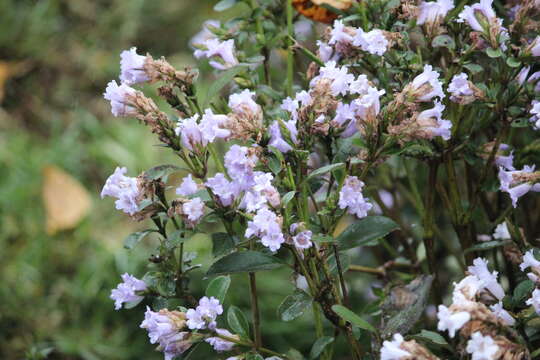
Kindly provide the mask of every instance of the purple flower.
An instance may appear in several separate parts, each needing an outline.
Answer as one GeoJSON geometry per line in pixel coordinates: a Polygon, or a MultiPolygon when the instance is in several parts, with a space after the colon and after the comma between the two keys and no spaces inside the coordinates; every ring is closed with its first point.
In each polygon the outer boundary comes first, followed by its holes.
{"type": "Polygon", "coordinates": [[[253,220],[248,222],[248,226],[245,233],[245,237],[248,238],[255,236],[261,238],[261,243],[272,251],[276,251],[280,248],[282,243],[285,241],[277,215],[267,208],[261,208],[253,218],[253,220]]]}
{"type": "Polygon", "coordinates": [[[437,22],[441,20],[446,16],[448,12],[454,8],[454,4],[453,0],[438,0],[429,2],[421,1],[419,8],[419,14],[417,20],[417,25],[422,25],[426,23],[433,23],[437,22]]]}
{"type": "Polygon", "coordinates": [[[333,45],[339,43],[345,44],[349,44],[353,42],[353,36],[348,33],[345,26],[341,20],[335,20],[330,34],[331,36],[330,40],[329,40],[328,44],[333,45]]]}
{"type": "Polygon", "coordinates": [[[186,216],[188,221],[192,226],[196,224],[201,219],[204,214],[204,202],[198,197],[196,197],[183,203],[182,208],[182,213],[186,216]]]}
{"type": "Polygon", "coordinates": [[[176,189],[176,194],[182,196],[186,197],[195,194],[198,190],[198,186],[196,182],[193,179],[191,174],[187,175],[189,176],[184,177],[182,182],[180,186],[176,189]]]}
{"type": "Polygon", "coordinates": [[[339,200],[338,204],[341,209],[347,209],[348,213],[357,217],[362,218],[367,216],[367,212],[372,208],[372,204],[370,203],[363,197],[362,190],[364,183],[355,176],[347,176],[344,183],[339,195],[339,200]]]}
{"type": "Polygon", "coordinates": [[[364,32],[361,28],[357,29],[353,44],[360,47],[362,50],[374,55],[382,56],[386,52],[389,42],[384,35],[382,31],[378,29],[374,29],[368,32],[364,32]]]}
{"type": "Polygon", "coordinates": [[[449,140],[451,136],[451,132],[452,124],[449,120],[442,119],[442,115],[445,108],[443,104],[438,101],[435,101],[434,108],[423,111],[418,115],[417,119],[417,123],[421,126],[423,130],[430,134],[431,138],[438,136],[442,137],[445,140],[449,140]]]}
{"type": "Polygon", "coordinates": [[[232,178],[241,191],[246,190],[253,184],[253,170],[259,158],[247,147],[240,146],[235,144],[228,150],[224,157],[224,164],[227,170],[228,175],[232,178]]]}
{"type": "Polygon", "coordinates": [[[434,97],[438,97],[442,100],[445,96],[442,88],[442,84],[439,80],[439,73],[433,70],[431,65],[426,64],[422,73],[414,78],[413,81],[410,85],[413,91],[413,95],[421,102],[427,102],[431,101],[434,97]]]}
{"type": "Polygon", "coordinates": [[[186,119],[179,119],[178,124],[175,130],[176,134],[180,136],[181,138],[182,145],[186,148],[191,151],[195,151],[198,146],[205,146],[208,144],[208,140],[204,137],[200,127],[198,123],[199,115],[195,114],[194,116],[186,119]]]}
{"type": "Polygon", "coordinates": [[[125,50],[120,54],[121,60],[120,66],[121,70],[120,79],[122,83],[130,85],[145,82],[150,80],[150,77],[145,73],[144,67],[146,60],[146,56],[138,55],[136,51],[136,47],[132,47],[130,50],[125,50]]]}
{"type": "Polygon", "coordinates": [[[143,291],[147,289],[145,282],[136,278],[128,273],[124,273],[121,277],[123,282],[118,284],[117,288],[113,289],[111,292],[110,298],[115,301],[115,310],[119,310],[122,306],[123,303],[134,302],[142,300],[145,297],[136,294],[137,291],[143,291]]]}
{"type": "Polygon", "coordinates": [[[206,109],[202,117],[199,127],[201,134],[205,141],[212,143],[216,138],[220,138],[227,139],[230,135],[230,131],[224,128],[223,128],[229,118],[226,115],[214,114],[211,109],[206,109]]]}
{"type": "MultiPolygon", "coordinates": [[[[223,352],[230,351],[234,347],[235,343],[223,339],[219,337],[210,337],[204,340],[213,347],[215,351],[219,352],[223,352]]],[[[218,335],[239,339],[237,335],[234,335],[226,329],[215,328],[215,330],[218,335]]]]}
{"type": "Polygon", "coordinates": [[[120,117],[131,116],[136,114],[136,110],[133,106],[129,105],[129,96],[135,96],[136,90],[125,84],[118,85],[115,80],[113,80],[107,84],[106,90],[104,94],[104,98],[110,101],[112,114],[116,117],[120,117]]]}
{"type": "Polygon", "coordinates": [[[186,312],[187,324],[188,327],[193,330],[198,329],[203,329],[207,328],[211,330],[215,329],[217,316],[223,314],[223,308],[218,299],[211,297],[209,298],[205,296],[199,300],[198,306],[194,309],[190,309],[186,312]]]}
{"type": "Polygon", "coordinates": [[[301,250],[310,248],[313,244],[311,240],[312,236],[312,232],[309,230],[298,231],[299,227],[300,227],[298,223],[295,223],[290,226],[290,232],[295,235],[292,237],[293,243],[297,249],[301,250]]]}
{"type": "Polygon", "coordinates": [[[225,70],[238,65],[238,61],[235,55],[235,46],[233,38],[222,42],[215,38],[206,39],[201,46],[205,49],[199,49],[195,50],[194,55],[197,58],[205,57],[211,60],[209,64],[216,69],[221,70],[225,70]]]}
{"type": "Polygon", "coordinates": [[[116,209],[121,210],[130,215],[135,214],[138,210],[138,203],[139,191],[138,182],[136,178],[124,176],[127,172],[127,168],[123,167],[117,167],[114,172],[106,181],[101,193],[101,198],[108,196],[118,199],[115,202],[116,209]]]}
{"type": "Polygon", "coordinates": [[[218,198],[222,206],[230,206],[234,201],[239,194],[240,193],[240,189],[227,179],[223,173],[218,173],[213,177],[208,179],[205,184],[218,198]]]}
{"type": "Polygon", "coordinates": [[[242,112],[245,105],[253,112],[257,112],[260,110],[260,106],[253,100],[255,93],[246,89],[239,93],[231,94],[229,97],[228,105],[233,112],[242,112]]]}

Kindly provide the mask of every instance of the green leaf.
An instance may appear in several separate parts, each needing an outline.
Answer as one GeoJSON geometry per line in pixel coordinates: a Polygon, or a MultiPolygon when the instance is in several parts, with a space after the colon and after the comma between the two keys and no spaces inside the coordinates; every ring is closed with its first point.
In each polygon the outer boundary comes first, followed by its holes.
{"type": "Polygon", "coordinates": [[[513,241],[509,240],[492,240],[494,241],[490,241],[479,243],[471,247],[464,250],[464,254],[471,252],[482,251],[486,251],[492,249],[510,244],[513,241]]]}
{"type": "Polygon", "coordinates": [[[168,245],[170,249],[174,248],[185,242],[189,237],[185,236],[186,231],[184,230],[177,230],[168,236],[167,241],[168,245]]]}
{"type": "Polygon", "coordinates": [[[491,48],[486,49],[486,54],[491,58],[497,58],[502,56],[503,54],[502,50],[500,48],[496,49],[494,49],[490,47],[491,48]]]}
{"type": "Polygon", "coordinates": [[[455,44],[454,39],[447,35],[438,35],[433,39],[432,44],[433,47],[445,47],[449,49],[455,49],[455,44]]]}
{"type": "Polygon", "coordinates": [[[512,302],[514,306],[518,306],[523,304],[522,303],[526,300],[525,299],[529,297],[531,292],[534,290],[535,286],[534,282],[530,280],[527,279],[519,283],[516,287],[513,294],[512,298],[512,302]]]}
{"type": "Polygon", "coordinates": [[[484,70],[483,67],[477,64],[471,63],[463,65],[463,67],[464,67],[470,71],[470,72],[474,74],[482,72],[484,70]]]}
{"type": "Polygon", "coordinates": [[[243,251],[241,252],[236,252],[228,255],[220,259],[213,264],[211,266],[207,273],[208,276],[236,273],[261,271],[270,270],[283,266],[285,264],[277,258],[257,251],[243,251]]]}
{"type": "Polygon", "coordinates": [[[350,310],[345,307],[341,305],[333,305],[332,308],[333,311],[342,318],[352,324],[360,328],[371,332],[376,333],[377,331],[371,324],[360,317],[350,310]]]}
{"type": "Polygon", "coordinates": [[[423,341],[428,343],[434,345],[447,348],[449,347],[449,345],[445,338],[438,333],[432,331],[424,330],[420,330],[422,331],[418,334],[417,334],[410,336],[416,340],[418,340],[423,341]]]}
{"type": "Polygon", "coordinates": [[[203,103],[206,108],[211,100],[228,84],[232,81],[234,77],[240,73],[241,71],[245,70],[245,66],[237,66],[222,73],[220,77],[210,85],[207,92],[206,97],[203,103]]]}
{"type": "Polygon", "coordinates": [[[254,353],[248,353],[245,359],[248,360],[264,360],[264,359],[260,354],[254,353]]]}
{"type": "Polygon", "coordinates": [[[376,240],[385,236],[391,232],[399,229],[399,226],[392,220],[386,217],[380,216],[368,216],[350,225],[335,239],[341,250],[345,250],[364,245],[374,240],[376,240]]]}
{"type": "Polygon", "coordinates": [[[286,354],[289,359],[292,360],[304,360],[304,358],[302,354],[297,350],[293,348],[291,348],[286,354]]]}
{"type": "Polygon", "coordinates": [[[217,12],[221,12],[226,10],[230,8],[236,4],[236,0],[222,0],[215,4],[215,5],[213,9],[217,12]]]}
{"type": "Polygon", "coordinates": [[[318,358],[323,351],[324,351],[325,347],[332,343],[335,339],[332,337],[328,336],[325,336],[318,338],[313,345],[310,352],[310,359],[314,359],[318,358]]]}
{"type": "Polygon", "coordinates": [[[333,163],[335,164],[331,164],[327,165],[315,170],[309,174],[305,180],[306,181],[308,181],[313,178],[321,175],[334,170],[345,166],[345,164],[343,163],[333,163]]]}
{"type": "Polygon", "coordinates": [[[312,302],[312,298],[307,294],[302,291],[298,290],[291,295],[287,296],[283,301],[278,308],[277,312],[279,317],[284,321],[290,321],[300,316],[304,313],[305,309],[310,306],[312,302]]]}
{"type": "Polygon", "coordinates": [[[160,165],[152,168],[144,172],[144,177],[148,179],[154,180],[161,179],[165,182],[167,181],[167,177],[171,174],[183,170],[183,169],[177,166],[173,165],[167,165],[169,164],[165,165],[160,165]]]}
{"type": "Polygon", "coordinates": [[[221,232],[219,233],[215,233],[211,235],[212,243],[212,252],[214,257],[218,257],[230,253],[235,247],[235,242],[233,237],[226,233],[221,232]]]}
{"type": "Polygon", "coordinates": [[[227,313],[227,321],[229,326],[233,332],[239,335],[244,338],[249,338],[249,326],[247,318],[244,314],[238,307],[234,306],[230,306],[227,313]]]}
{"type": "Polygon", "coordinates": [[[381,327],[381,332],[383,337],[388,337],[395,333],[406,334],[415,324],[423,314],[428,302],[433,276],[429,275],[422,275],[413,280],[405,286],[397,286],[393,288],[381,306],[383,323],[381,327]]]}
{"type": "Polygon", "coordinates": [[[294,197],[296,193],[295,191],[291,191],[287,193],[282,197],[282,202],[283,206],[286,206],[294,197]]]}
{"type": "Polygon", "coordinates": [[[512,57],[508,57],[510,58],[507,58],[506,62],[509,67],[516,68],[521,66],[521,62],[517,59],[512,57]]]}
{"type": "Polygon", "coordinates": [[[211,280],[206,289],[205,293],[207,297],[213,297],[219,300],[220,303],[223,304],[225,297],[230,285],[231,281],[230,276],[219,276],[211,280]]]}
{"type": "MultiPolygon", "coordinates": [[[[348,253],[344,251],[343,252],[339,252],[339,258],[342,272],[344,273],[347,272],[350,266],[350,258],[348,253]]],[[[328,257],[328,264],[330,273],[334,275],[338,275],[338,269],[335,254],[333,254],[328,257]]]]}
{"type": "Polygon", "coordinates": [[[130,234],[124,241],[124,248],[127,249],[131,249],[137,245],[141,240],[149,234],[153,232],[157,232],[158,231],[152,229],[148,229],[130,234]]]}

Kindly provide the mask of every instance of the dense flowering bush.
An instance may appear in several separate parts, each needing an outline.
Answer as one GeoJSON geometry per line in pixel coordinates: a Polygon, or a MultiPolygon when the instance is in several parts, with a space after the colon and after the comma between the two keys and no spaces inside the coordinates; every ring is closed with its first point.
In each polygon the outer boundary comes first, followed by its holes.
{"type": "Polygon", "coordinates": [[[536,131],[540,128],[539,75],[536,64],[540,51],[540,2],[534,0],[498,2],[387,0],[355,1],[222,1],[215,6],[219,11],[240,2],[245,14],[224,23],[209,20],[192,42],[195,57],[215,68],[216,80],[204,95],[197,84],[198,73],[192,69],[177,70],[165,60],[137,54],[135,47],[121,53],[120,85],[111,80],[104,95],[110,102],[113,116],[137,118],[157,135],[163,146],[178,155],[179,164],[158,166],[131,178],[126,168],[117,168],[105,184],[101,195],[116,198],[116,207],[138,221],[150,219],[156,227],[130,235],[125,244],[129,249],[149,233],[156,233],[161,241],[150,261],[150,269],[140,280],[127,273],[111,295],[117,308],[130,308],[144,300],[148,305],[142,326],[167,359],[182,358],[203,341],[229,359],[304,359],[297,350],[264,348],[257,290],[258,272],[288,266],[298,289],[284,300],[277,313],[286,322],[311,309],[314,321],[313,344],[309,358],[332,359],[335,339],[342,335],[350,347],[350,358],[392,360],[429,359],[518,360],[539,355],[540,263],[535,254],[539,233],[539,208],[534,192],[540,192],[540,172],[534,171],[540,148],[536,131]],[[191,271],[199,271],[192,254],[184,253],[184,245],[194,234],[211,232],[215,259],[206,273],[211,278],[205,296],[197,300],[191,295],[188,282],[191,271]],[[246,273],[249,278],[252,312],[251,325],[239,308],[231,305],[227,311],[227,326],[222,322],[223,304],[233,273],[246,273]],[[361,290],[370,303],[359,313],[345,276],[351,272],[379,277],[371,289],[361,290]],[[134,86],[146,82],[160,84],[157,93],[172,108],[166,113],[134,86]],[[360,249],[380,262],[376,267],[350,264],[349,257],[360,249]],[[293,6],[308,17],[332,23],[327,25],[295,21],[293,6]],[[316,41],[306,40],[305,27],[314,27],[316,41]],[[170,174],[184,172],[181,181],[169,181],[170,174]],[[445,271],[460,268],[461,274],[445,271]]]}

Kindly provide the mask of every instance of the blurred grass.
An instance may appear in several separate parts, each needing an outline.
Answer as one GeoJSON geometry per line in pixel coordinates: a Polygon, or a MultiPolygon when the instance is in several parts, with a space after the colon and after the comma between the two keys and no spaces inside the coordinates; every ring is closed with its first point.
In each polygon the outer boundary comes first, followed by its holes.
{"type": "MultiPolygon", "coordinates": [[[[102,96],[107,81],[119,77],[119,51],[136,45],[141,53],[165,56],[178,67],[195,63],[187,44],[204,20],[215,16],[211,1],[129,0],[100,1],[76,0],[2,0],[0,4],[0,86],[4,95],[0,102],[0,255],[0,359],[42,358],[55,359],[160,359],[163,355],[154,351],[144,331],[138,327],[143,316],[144,306],[128,311],[114,311],[109,295],[125,271],[141,276],[145,271],[151,245],[128,252],[121,247],[124,237],[142,224],[135,224],[115,210],[112,200],[100,200],[98,196],[105,179],[117,165],[127,166],[132,176],[152,166],[175,161],[169,153],[153,145],[158,143],[147,130],[132,120],[113,118],[102,96]],[[44,167],[52,164],[62,169],[79,181],[91,193],[92,207],[90,214],[74,229],[51,235],[45,232],[46,213],[41,199],[44,167]]],[[[282,300],[294,288],[286,272],[266,276],[260,281],[265,341],[285,351],[291,344],[291,335],[310,330],[311,322],[307,316],[291,324],[278,321],[276,310],[282,300]]],[[[234,277],[234,288],[225,304],[235,303],[248,311],[247,284],[243,277],[234,277]]],[[[199,262],[208,263],[209,242],[203,238],[192,240],[189,246],[200,251],[199,262]]],[[[192,287],[200,296],[208,281],[202,279],[202,270],[192,282],[192,287]]],[[[308,350],[312,339],[297,338],[292,344],[308,350]]],[[[195,358],[209,358],[206,343],[195,358]]]]}

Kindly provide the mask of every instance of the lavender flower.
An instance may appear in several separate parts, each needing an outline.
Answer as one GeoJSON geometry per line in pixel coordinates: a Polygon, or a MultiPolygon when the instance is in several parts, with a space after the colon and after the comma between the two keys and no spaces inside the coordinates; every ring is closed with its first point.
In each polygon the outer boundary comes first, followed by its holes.
{"type": "Polygon", "coordinates": [[[251,221],[248,221],[248,226],[245,233],[245,237],[248,238],[255,236],[261,238],[261,243],[272,251],[278,251],[284,241],[285,241],[277,215],[267,208],[261,208],[256,214],[251,221]]]}
{"type": "Polygon", "coordinates": [[[529,191],[540,192],[539,176],[534,171],[534,166],[526,166],[521,170],[508,171],[501,167],[499,169],[500,190],[509,194],[514,208],[517,207],[517,202],[519,198],[529,192],[529,191]]]}
{"type": "Polygon", "coordinates": [[[355,79],[354,75],[349,73],[346,66],[340,67],[336,67],[336,61],[328,61],[325,66],[320,68],[320,74],[311,81],[309,85],[313,86],[321,79],[327,79],[331,82],[331,86],[332,95],[336,96],[341,95],[346,95],[349,90],[349,86],[355,79]]]}
{"type": "Polygon", "coordinates": [[[472,5],[473,6],[466,5],[462,11],[458,16],[457,22],[461,23],[466,22],[473,30],[481,32],[485,31],[489,33],[489,29],[483,29],[482,22],[491,25],[502,26],[502,21],[496,17],[496,15],[492,7],[493,0],[480,0],[480,2],[472,5]]]}
{"type": "Polygon", "coordinates": [[[355,176],[347,176],[345,180],[344,184],[339,194],[339,200],[338,204],[341,209],[347,209],[348,213],[357,217],[362,218],[367,216],[367,212],[372,208],[372,204],[370,203],[363,197],[362,190],[364,183],[355,176]]]}
{"type": "Polygon", "coordinates": [[[205,146],[208,144],[208,140],[204,137],[202,132],[198,123],[199,115],[195,114],[194,116],[186,119],[179,119],[177,126],[175,130],[176,134],[180,136],[182,145],[186,148],[191,151],[195,151],[196,148],[200,146],[205,146]]]}
{"type": "Polygon", "coordinates": [[[334,45],[339,43],[344,44],[349,44],[353,42],[353,36],[348,32],[346,27],[341,20],[335,20],[330,34],[331,36],[327,44],[334,45]]]}
{"type": "Polygon", "coordinates": [[[145,282],[136,278],[128,273],[124,273],[121,277],[123,282],[118,284],[117,288],[113,289],[111,292],[110,298],[115,301],[115,310],[119,310],[122,306],[123,303],[134,302],[142,300],[145,297],[136,294],[137,291],[143,291],[147,289],[145,282]]]}
{"type": "Polygon", "coordinates": [[[431,101],[434,97],[438,97],[442,100],[445,96],[442,88],[442,84],[439,80],[439,73],[433,70],[432,66],[426,64],[422,73],[414,78],[412,83],[407,86],[411,88],[410,89],[411,95],[415,97],[417,101],[423,102],[427,102],[431,101]]]}
{"type": "Polygon", "coordinates": [[[138,55],[136,51],[136,47],[133,47],[129,50],[125,50],[120,54],[121,60],[120,66],[121,70],[120,79],[122,83],[129,85],[145,82],[150,80],[150,77],[145,73],[144,67],[146,60],[146,56],[138,55]]]}
{"type": "Polygon", "coordinates": [[[136,109],[130,105],[130,100],[129,98],[136,95],[136,90],[125,84],[118,85],[115,80],[113,80],[107,84],[106,90],[104,94],[104,98],[110,101],[112,114],[116,117],[120,117],[131,116],[136,114],[136,109]]]}
{"type": "Polygon", "coordinates": [[[452,124],[449,120],[442,119],[442,115],[445,107],[441,102],[435,100],[434,108],[423,111],[419,114],[417,118],[417,122],[421,128],[428,136],[431,139],[437,136],[441,137],[445,140],[449,140],[451,136],[451,132],[452,124]]]}
{"type": "Polygon", "coordinates": [[[222,42],[215,38],[205,40],[201,45],[202,49],[195,50],[194,55],[197,59],[204,57],[211,59],[209,64],[216,69],[221,70],[225,70],[238,65],[238,61],[235,55],[235,49],[234,40],[232,39],[222,42]]]}
{"type": "Polygon", "coordinates": [[[312,236],[312,231],[308,230],[302,230],[300,224],[294,222],[290,227],[291,234],[296,234],[292,238],[294,246],[301,251],[302,250],[310,248],[313,244],[311,240],[312,236]]]}
{"type": "Polygon", "coordinates": [[[183,203],[182,208],[182,213],[186,216],[188,221],[191,226],[195,225],[201,219],[204,214],[204,202],[198,197],[196,197],[183,203]]]}
{"type": "Polygon", "coordinates": [[[356,32],[353,43],[355,46],[359,46],[362,50],[374,55],[382,56],[386,51],[388,47],[389,43],[384,34],[380,29],[376,29],[366,32],[359,28],[356,32]]]}
{"type": "Polygon", "coordinates": [[[195,35],[190,39],[190,45],[194,47],[200,44],[204,44],[208,40],[216,38],[216,36],[210,29],[210,27],[219,28],[221,24],[220,21],[211,19],[203,23],[201,31],[195,35]]]}
{"type": "Polygon", "coordinates": [[[230,206],[234,201],[239,194],[240,190],[230,182],[223,173],[218,173],[213,177],[208,179],[205,184],[218,198],[222,206],[230,206]]]}
{"type": "Polygon", "coordinates": [[[114,172],[106,181],[101,193],[101,198],[108,196],[118,199],[115,202],[116,209],[121,210],[130,215],[135,214],[138,210],[139,205],[138,204],[139,191],[138,182],[136,178],[124,176],[127,172],[127,168],[123,167],[117,167],[114,172]]]}
{"type": "Polygon", "coordinates": [[[451,81],[447,90],[451,93],[450,100],[457,103],[461,103],[461,99],[473,96],[474,92],[469,85],[468,76],[466,73],[461,73],[454,76],[451,81]]]}
{"type": "Polygon", "coordinates": [[[511,236],[508,229],[506,222],[505,222],[498,224],[495,229],[493,234],[493,238],[499,240],[511,239],[511,236]]]}
{"type": "Polygon", "coordinates": [[[188,174],[188,176],[184,177],[182,182],[180,186],[176,189],[176,194],[182,196],[186,197],[195,194],[198,190],[198,186],[196,182],[193,179],[191,174],[188,174]]]}
{"type": "Polygon", "coordinates": [[[253,112],[257,112],[260,111],[260,106],[255,102],[253,98],[255,97],[255,92],[250,91],[246,89],[239,93],[232,94],[229,96],[228,105],[233,112],[242,112],[245,105],[248,108],[253,112]]]}
{"type": "Polygon", "coordinates": [[[539,130],[540,128],[540,101],[533,100],[531,105],[532,105],[530,112],[532,116],[530,119],[534,126],[533,126],[535,130],[539,130]]]}
{"type": "Polygon", "coordinates": [[[186,312],[187,324],[188,327],[193,330],[198,329],[196,330],[207,329],[214,330],[216,325],[216,320],[217,316],[223,314],[223,309],[218,299],[211,297],[209,298],[205,296],[199,300],[198,306],[194,309],[190,309],[186,312]]]}
{"type": "Polygon", "coordinates": [[[472,355],[472,360],[495,360],[495,354],[498,352],[499,348],[491,336],[484,336],[478,331],[472,334],[470,339],[467,343],[466,352],[472,355]]]}
{"type": "Polygon", "coordinates": [[[532,292],[532,296],[526,302],[526,304],[530,306],[532,305],[534,308],[536,312],[536,313],[540,315],[540,289],[536,289],[532,292]]]}
{"type": "MultiPolygon", "coordinates": [[[[216,336],[217,337],[210,337],[204,340],[213,347],[215,351],[220,352],[224,352],[232,350],[236,343],[228,341],[216,336]]],[[[226,329],[215,328],[217,334],[239,340],[238,336],[231,333],[226,329]]]]}
{"type": "Polygon", "coordinates": [[[503,308],[503,304],[500,300],[497,304],[490,305],[490,309],[497,317],[501,319],[509,326],[514,326],[515,324],[515,319],[503,308]]]}
{"type": "Polygon", "coordinates": [[[447,13],[454,8],[454,4],[453,0],[438,0],[428,2],[422,1],[419,6],[419,12],[417,20],[417,25],[422,25],[427,23],[432,24],[440,22],[446,17],[447,13]]]}

